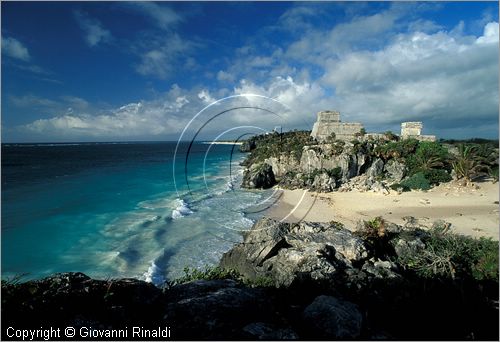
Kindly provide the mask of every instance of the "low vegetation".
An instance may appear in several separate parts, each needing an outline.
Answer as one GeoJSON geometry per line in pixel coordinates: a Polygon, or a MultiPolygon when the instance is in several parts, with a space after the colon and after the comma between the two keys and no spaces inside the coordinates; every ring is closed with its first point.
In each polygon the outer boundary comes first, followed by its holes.
{"type": "Polygon", "coordinates": [[[168,288],[178,285],[200,280],[217,280],[232,279],[244,285],[252,287],[271,287],[275,285],[272,279],[267,277],[258,277],[252,281],[243,277],[240,273],[235,270],[229,270],[216,266],[205,266],[203,270],[187,267],[184,268],[184,275],[172,281],[169,281],[164,285],[168,288]]]}
{"type": "Polygon", "coordinates": [[[499,271],[499,243],[489,238],[474,238],[450,232],[451,225],[443,221],[436,222],[430,230],[423,230],[419,228],[405,230],[399,233],[391,232],[388,228],[390,224],[381,217],[377,217],[367,221],[354,233],[363,239],[376,254],[376,257],[383,258],[388,257],[401,267],[423,278],[466,279],[477,281],[490,281],[498,283],[499,271]],[[397,236],[405,237],[409,241],[415,241],[416,238],[424,244],[420,247],[403,249],[395,258],[391,257],[392,249],[390,241],[397,236]]]}
{"type": "Polygon", "coordinates": [[[289,131],[291,132],[278,133],[276,132],[268,134],[254,136],[245,143],[253,147],[249,156],[245,161],[246,166],[255,163],[262,162],[266,159],[272,157],[278,157],[283,154],[289,154],[298,161],[301,156],[303,147],[307,145],[315,145],[316,143],[310,135],[310,131],[289,131]]]}
{"type": "Polygon", "coordinates": [[[478,281],[485,280],[498,281],[498,269],[499,259],[498,242],[490,239],[483,238],[477,239],[449,232],[448,226],[444,225],[437,225],[424,235],[423,240],[425,247],[421,250],[407,253],[399,257],[397,261],[406,268],[414,271],[419,275],[426,278],[441,277],[453,279],[460,278],[471,278],[478,281]]]}

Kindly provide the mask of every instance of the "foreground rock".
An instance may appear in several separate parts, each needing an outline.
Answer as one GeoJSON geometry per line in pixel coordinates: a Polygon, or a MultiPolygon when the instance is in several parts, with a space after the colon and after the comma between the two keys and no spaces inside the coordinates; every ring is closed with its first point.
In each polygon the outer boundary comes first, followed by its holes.
{"type": "Polygon", "coordinates": [[[304,311],[304,319],[307,326],[310,330],[312,335],[318,338],[347,339],[357,338],[361,335],[362,321],[362,316],[356,305],[346,301],[342,301],[330,296],[326,296],[322,295],[317,297],[304,311]]]}
{"type": "MultiPolygon", "coordinates": [[[[252,339],[256,338],[273,339],[290,339],[297,338],[296,334],[276,313],[273,307],[273,296],[265,289],[248,287],[231,280],[196,281],[179,285],[164,291],[148,283],[132,279],[125,279],[105,281],[92,279],[81,273],[63,273],[40,280],[15,285],[2,284],[2,326],[7,327],[12,326],[18,329],[38,329],[42,326],[57,328],[73,327],[78,330],[82,327],[96,329],[126,329],[126,327],[139,326],[150,330],[169,327],[172,339],[204,339],[208,340],[221,339],[252,339]]],[[[7,339],[5,328],[2,332],[3,340],[7,339]]],[[[132,338],[130,330],[127,337],[132,338]]]]}

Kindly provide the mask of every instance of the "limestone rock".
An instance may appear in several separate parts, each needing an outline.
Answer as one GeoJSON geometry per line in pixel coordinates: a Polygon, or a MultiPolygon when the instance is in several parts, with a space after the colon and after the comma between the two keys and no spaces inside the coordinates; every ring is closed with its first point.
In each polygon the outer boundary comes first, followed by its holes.
{"type": "Polygon", "coordinates": [[[362,267],[362,271],[363,271],[378,279],[389,279],[400,278],[401,276],[393,271],[396,267],[395,264],[389,261],[369,260],[364,263],[362,267]]]}
{"type": "Polygon", "coordinates": [[[279,158],[273,157],[265,159],[264,163],[271,165],[275,177],[283,177],[287,172],[294,171],[299,169],[299,161],[295,159],[292,155],[283,153],[279,158]]]}
{"type": "Polygon", "coordinates": [[[322,339],[355,339],[360,336],[362,325],[362,316],[358,308],[355,304],[329,296],[321,295],[316,298],[304,311],[303,315],[305,323],[313,336],[322,339]]]}
{"type": "Polygon", "coordinates": [[[388,177],[396,182],[400,182],[404,177],[406,174],[406,165],[393,159],[391,159],[386,163],[384,167],[384,171],[387,173],[388,177]]]}
{"type": "Polygon", "coordinates": [[[329,192],[336,188],[336,181],[334,177],[330,177],[327,173],[322,173],[320,174],[315,177],[311,187],[312,190],[320,192],[329,192]]]}
{"type": "Polygon", "coordinates": [[[282,223],[266,218],[257,222],[252,229],[245,234],[244,241],[222,256],[220,265],[224,268],[235,269],[249,279],[255,279],[259,277],[270,277],[277,287],[287,287],[293,284],[307,283],[313,280],[322,281],[329,281],[335,277],[337,271],[351,266],[353,261],[358,261],[367,257],[367,250],[362,240],[343,227],[336,227],[326,223],[301,222],[297,224],[282,223]]]}
{"type": "Polygon", "coordinates": [[[372,164],[369,168],[366,173],[368,177],[373,178],[375,178],[381,175],[382,175],[383,170],[384,166],[384,162],[379,158],[377,158],[372,164]]]}
{"type": "Polygon", "coordinates": [[[413,255],[417,254],[425,248],[425,244],[417,235],[413,234],[405,237],[401,236],[391,241],[395,252],[398,257],[403,257],[407,255],[413,255]]]}
{"type": "Polygon", "coordinates": [[[243,176],[242,187],[247,188],[255,188],[266,189],[271,187],[275,185],[276,181],[272,168],[269,164],[265,163],[259,163],[257,164],[253,164],[250,168],[245,171],[243,176]]]}

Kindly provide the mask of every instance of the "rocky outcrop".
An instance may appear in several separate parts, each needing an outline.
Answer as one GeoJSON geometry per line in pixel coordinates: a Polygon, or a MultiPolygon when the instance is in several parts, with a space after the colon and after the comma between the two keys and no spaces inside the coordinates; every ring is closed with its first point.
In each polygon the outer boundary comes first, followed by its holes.
{"type": "Polygon", "coordinates": [[[393,159],[390,159],[384,166],[384,170],[389,178],[396,182],[399,182],[405,177],[406,173],[406,165],[393,159]]]}
{"type": "Polygon", "coordinates": [[[298,170],[300,166],[299,161],[292,156],[293,155],[283,153],[279,158],[275,157],[268,158],[264,160],[264,163],[269,164],[272,168],[275,177],[280,178],[284,176],[288,172],[298,170]]]}
{"type": "Polygon", "coordinates": [[[332,150],[331,145],[327,144],[311,146],[306,146],[303,151],[300,162],[300,171],[306,174],[318,169],[334,169],[340,166],[342,181],[346,181],[350,178],[355,176],[359,168],[358,163],[357,156],[353,154],[347,149],[337,155],[332,150]]]}
{"type": "Polygon", "coordinates": [[[366,175],[370,178],[376,178],[382,175],[384,166],[384,162],[379,158],[377,158],[371,165],[368,169],[366,173],[366,175]]]}
{"type": "Polygon", "coordinates": [[[276,181],[272,167],[266,163],[261,163],[257,164],[253,164],[249,169],[245,170],[242,183],[242,187],[246,188],[250,188],[265,189],[270,188],[276,184],[276,181]]]}
{"type": "Polygon", "coordinates": [[[344,192],[347,191],[351,191],[355,190],[361,192],[367,192],[369,191],[386,195],[390,193],[388,185],[385,181],[377,180],[373,177],[370,177],[366,174],[364,174],[359,176],[351,178],[348,182],[344,183],[339,187],[338,191],[344,192]]]}
{"type": "Polygon", "coordinates": [[[367,250],[362,240],[354,235],[348,230],[339,226],[322,223],[301,222],[296,224],[284,223],[269,219],[262,219],[254,225],[252,229],[245,234],[244,241],[222,256],[220,264],[223,268],[234,269],[250,279],[269,277],[277,287],[288,287],[294,284],[300,284],[315,281],[328,281],[335,276],[336,272],[347,267],[352,267],[352,263],[367,257],[367,250]]]}
{"type": "Polygon", "coordinates": [[[337,180],[333,177],[332,177],[325,172],[322,173],[315,176],[310,187],[311,190],[319,192],[329,192],[335,189],[337,184],[337,180]]]}

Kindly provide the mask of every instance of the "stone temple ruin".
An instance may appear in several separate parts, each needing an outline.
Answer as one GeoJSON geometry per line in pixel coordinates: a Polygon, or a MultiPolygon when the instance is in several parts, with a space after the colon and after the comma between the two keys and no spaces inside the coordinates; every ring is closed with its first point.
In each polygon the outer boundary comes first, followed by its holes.
{"type": "Polygon", "coordinates": [[[435,141],[436,137],[433,135],[421,135],[421,133],[423,126],[422,122],[404,122],[402,123],[401,124],[401,139],[415,138],[416,139],[422,141],[435,141]]]}
{"type": "Polygon", "coordinates": [[[317,115],[317,120],[314,125],[312,131],[311,136],[319,141],[323,141],[333,133],[335,133],[336,139],[341,140],[347,141],[354,140],[356,136],[355,135],[360,132],[363,127],[362,123],[345,123],[341,122],[340,117],[340,113],[337,111],[320,111],[317,115]]]}
{"type": "MultiPolygon", "coordinates": [[[[364,128],[361,123],[345,123],[340,121],[340,113],[337,111],[320,111],[317,115],[317,120],[314,125],[311,134],[311,136],[321,143],[334,133],[336,139],[346,141],[352,141],[361,137],[361,132],[364,128]]],[[[414,138],[421,141],[435,141],[436,139],[435,135],[421,135],[421,133],[423,126],[422,122],[403,122],[401,125],[401,139],[414,138]]],[[[383,138],[385,134],[375,133],[366,133],[364,138],[383,138]]]]}

